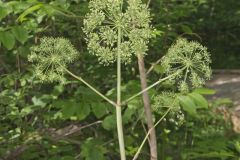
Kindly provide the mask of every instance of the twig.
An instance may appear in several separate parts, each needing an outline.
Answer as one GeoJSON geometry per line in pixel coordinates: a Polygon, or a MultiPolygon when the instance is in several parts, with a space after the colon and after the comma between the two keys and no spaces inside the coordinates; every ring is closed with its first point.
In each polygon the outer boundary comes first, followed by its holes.
{"type": "Polygon", "coordinates": [[[82,82],[97,94],[105,100],[114,106],[118,106],[116,103],[105,96],[101,93],[88,83],[80,77],[74,74],[70,71],[68,69],[64,68],[68,74],[69,74],[73,77],[82,82]]]}
{"type": "Polygon", "coordinates": [[[163,120],[166,115],[170,112],[171,108],[169,108],[165,113],[156,123],[153,127],[153,128],[150,129],[142,142],[138,150],[134,156],[135,157],[131,160],[137,160],[138,157],[141,151],[141,150],[145,143],[148,137],[152,130],[153,129],[163,120]]]}
{"type": "MultiPolygon", "coordinates": [[[[145,92],[159,84],[166,80],[170,79],[171,78],[177,74],[179,73],[176,73],[178,72],[174,73],[173,74],[161,79],[160,79],[154,83],[143,90],[142,90],[139,92],[135,94],[129,98],[123,101],[122,104],[123,105],[127,104],[127,102],[131,101],[131,100],[145,92]]],[[[183,69],[185,69],[184,67],[183,69]]]]}
{"type": "MultiPolygon", "coordinates": [[[[94,125],[102,123],[102,121],[98,121],[82,126],[80,124],[78,125],[71,125],[57,130],[53,129],[45,129],[38,131],[38,135],[39,137],[43,136],[47,136],[48,137],[52,140],[54,141],[58,141],[64,139],[69,140],[69,139],[65,137],[67,137],[82,130],[83,129],[85,129],[94,125]]],[[[28,149],[32,145],[28,145],[34,141],[39,141],[42,139],[40,138],[36,139],[31,139],[31,140],[27,142],[23,142],[25,143],[16,147],[12,150],[6,152],[6,155],[1,158],[5,160],[10,160],[14,159],[18,157],[28,149]]]]}
{"type": "MultiPolygon", "coordinates": [[[[141,124],[144,130],[144,131],[146,135],[148,131],[147,130],[145,126],[144,125],[143,121],[141,119],[141,124]]],[[[150,138],[148,136],[148,141],[150,144],[150,138]]]]}
{"type": "Polygon", "coordinates": [[[148,70],[146,74],[148,75],[154,68],[156,65],[160,63],[162,58],[158,59],[155,63],[154,62],[148,70]]]}

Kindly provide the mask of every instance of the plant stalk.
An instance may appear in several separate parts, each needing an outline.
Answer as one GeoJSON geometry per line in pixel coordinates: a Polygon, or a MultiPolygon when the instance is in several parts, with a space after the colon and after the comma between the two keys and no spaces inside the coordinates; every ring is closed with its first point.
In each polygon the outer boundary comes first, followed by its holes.
{"type": "MultiPolygon", "coordinates": [[[[150,131],[151,130],[149,137],[149,143],[151,160],[157,160],[157,142],[155,128],[153,127],[154,125],[152,116],[152,112],[151,108],[150,99],[147,91],[146,91],[142,93],[142,95],[144,106],[145,113],[147,121],[148,130],[150,131]]],[[[147,87],[147,79],[145,67],[144,60],[143,56],[140,53],[138,56],[139,73],[140,73],[141,86],[142,90],[146,89],[147,87]]]]}
{"type": "Polygon", "coordinates": [[[152,130],[153,129],[163,120],[166,115],[170,112],[171,108],[169,108],[165,113],[155,124],[148,132],[145,137],[137,151],[136,154],[135,154],[133,159],[131,160],[137,160],[138,157],[141,151],[141,150],[145,143],[148,137],[152,130]]]}
{"type": "Polygon", "coordinates": [[[123,101],[122,105],[124,105],[128,102],[140,95],[145,92],[154,87],[160,83],[172,77],[174,75],[170,75],[162,79],[160,79],[151,85],[137,93],[132,96],[124,101],[123,101]]]}
{"type": "Polygon", "coordinates": [[[117,104],[116,109],[117,127],[118,137],[120,152],[121,160],[126,160],[125,150],[124,141],[123,131],[122,122],[122,116],[121,109],[122,111],[121,104],[121,57],[120,53],[121,37],[121,29],[122,28],[118,27],[118,34],[117,51],[117,104]]]}
{"type": "Polygon", "coordinates": [[[105,100],[114,106],[117,106],[117,104],[105,96],[101,93],[88,83],[80,77],[74,74],[70,71],[68,69],[64,68],[66,72],[70,75],[83,83],[87,86],[97,94],[105,100]]]}

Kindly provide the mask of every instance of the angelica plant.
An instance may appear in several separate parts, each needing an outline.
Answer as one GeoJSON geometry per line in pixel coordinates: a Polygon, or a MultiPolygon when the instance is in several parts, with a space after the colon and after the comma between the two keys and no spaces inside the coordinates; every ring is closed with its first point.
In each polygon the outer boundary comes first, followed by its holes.
{"type": "MultiPolygon", "coordinates": [[[[70,42],[70,41],[64,38],[53,38],[45,37],[41,39],[39,45],[33,46],[28,60],[33,63],[35,76],[41,80],[39,81],[48,83],[57,82],[64,83],[65,79],[64,75],[68,74],[85,84],[97,94],[116,108],[117,126],[118,137],[121,160],[126,160],[124,141],[122,121],[121,107],[138,96],[164,81],[169,80],[176,82],[180,92],[186,93],[192,89],[204,85],[205,81],[211,77],[211,70],[209,66],[210,62],[210,58],[206,48],[196,42],[190,42],[185,39],[180,39],[169,49],[167,54],[162,59],[161,64],[165,70],[165,76],[146,88],[125,100],[121,100],[121,64],[130,64],[133,57],[144,56],[148,50],[147,46],[152,35],[152,28],[150,24],[151,19],[149,11],[146,5],[139,0],[91,0],[89,3],[90,12],[85,17],[83,31],[85,32],[88,51],[97,57],[100,64],[109,65],[115,62],[117,63],[117,98],[116,102],[108,98],[84,80],[67,69],[68,64],[78,59],[79,53],[70,42]]],[[[173,98],[176,94],[161,94],[160,98],[155,98],[155,101],[159,100],[159,104],[167,103],[167,97],[173,98]]],[[[133,159],[136,159],[147,138],[145,138],[133,159]]],[[[169,108],[163,116],[164,117],[173,108],[169,108]]],[[[162,119],[162,118],[153,126],[155,127],[162,119]]],[[[151,128],[146,136],[147,137],[152,129],[151,128]]],[[[179,102],[174,100],[174,104],[179,102]]]]}
{"type": "Polygon", "coordinates": [[[70,61],[64,59],[71,49],[74,50],[67,40],[64,40],[65,44],[60,43],[63,41],[60,37],[56,39],[52,38],[45,38],[41,40],[40,45],[32,48],[32,53],[29,57],[29,60],[35,63],[36,76],[40,78],[43,82],[47,81],[51,82],[56,81],[64,81],[63,75],[66,72],[84,83],[108,102],[116,106],[116,111],[118,134],[121,159],[126,160],[122,126],[121,103],[121,62],[126,64],[131,62],[132,55],[143,54],[147,52],[147,45],[152,35],[151,32],[152,28],[150,26],[150,13],[145,4],[142,4],[140,0],[130,0],[126,1],[126,7],[124,7],[125,0],[92,0],[89,4],[90,11],[85,17],[83,30],[85,33],[89,52],[97,56],[100,63],[107,65],[117,61],[117,100],[116,104],[97,91],[81,78],[75,75],[66,69],[66,66],[70,61]],[[56,61],[54,57],[58,57],[56,61]],[[54,62],[50,60],[54,58],[54,62]],[[49,65],[51,69],[49,73],[49,65]]]}
{"type": "Polygon", "coordinates": [[[147,45],[152,35],[152,29],[150,26],[150,20],[151,20],[149,11],[146,5],[142,4],[140,0],[127,0],[125,5],[125,1],[121,0],[92,0],[89,4],[90,12],[86,16],[83,29],[87,37],[86,37],[89,52],[98,57],[99,62],[105,65],[108,65],[117,61],[117,102],[116,111],[117,123],[118,137],[120,150],[121,160],[126,160],[123,132],[122,122],[121,107],[121,63],[129,64],[133,55],[142,54],[146,53],[147,49],[147,45]]]}

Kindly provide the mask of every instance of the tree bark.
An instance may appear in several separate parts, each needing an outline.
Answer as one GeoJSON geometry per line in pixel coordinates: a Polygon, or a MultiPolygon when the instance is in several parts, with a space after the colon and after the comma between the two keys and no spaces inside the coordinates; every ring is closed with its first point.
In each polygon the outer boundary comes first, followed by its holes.
{"type": "MultiPolygon", "coordinates": [[[[144,106],[145,114],[147,119],[147,123],[148,129],[149,131],[152,127],[153,128],[149,136],[149,143],[151,158],[149,159],[153,160],[157,160],[157,145],[156,134],[153,122],[152,111],[150,101],[150,100],[147,90],[145,93],[144,91],[142,95],[144,106]]],[[[143,91],[146,87],[147,89],[147,79],[145,67],[144,60],[142,55],[139,55],[138,58],[139,71],[140,75],[141,87],[143,91]]]]}

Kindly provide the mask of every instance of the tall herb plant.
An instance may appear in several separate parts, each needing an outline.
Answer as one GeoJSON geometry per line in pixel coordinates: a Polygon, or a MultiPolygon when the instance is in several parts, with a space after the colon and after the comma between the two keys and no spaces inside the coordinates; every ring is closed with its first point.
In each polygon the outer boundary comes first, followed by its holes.
{"type": "MultiPolygon", "coordinates": [[[[165,76],[146,88],[125,100],[121,100],[121,64],[129,64],[134,57],[143,56],[147,54],[149,39],[153,37],[153,30],[150,24],[150,13],[146,5],[142,4],[141,0],[93,0],[89,2],[89,12],[85,17],[83,30],[86,35],[86,39],[89,52],[97,57],[100,64],[107,65],[117,62],[117,100],[115,101],[110,99],[96,89],[84,80],[67,69],[67,65],[77,59],[79,54],[70,41],[64,38],[55,38],[45,37],[41,39],[39,45],[32,47],[29,61],[34,62],[35,75],[43,82],[57,82],[64,83],[65,79],[64,74],[68,73],[70,75],[83,83],[91,89],[97,94],[116,108],[117,128],[121,160],[126,160],[122,120],[122,106],[128,104],[128,102],[164,81],[169,80],[173,82],[178,86],[179,92],[186,94],[194,88],[202,86],[207,78],[208,80],[211,75],[211,70],[209,66],[210,62],[209,55],[206,48],[196,42],[190,42],[185,39],[180,39],[170,48],[168,52],[163,58],[161,62],[165,72],[165,76]]],[[[152,128],[151,128],[133,159],[136,159],[152,128]]],[[[174,98],[177,102],[182,100],[173,92],[174,98]]],[[[170,106],[163,118],[171,110],[170,106]]],[[[155,98],[155,101],[160,101],[162,98],[155,98]]],[[[155,108],[161,107],[161,105],[155,105],[155,108]]],[[[163,119],[161,118],[156,124],[157,124],[163,119]]],[[[169,95],[164,93],[164,96],[169,95]]]]}

